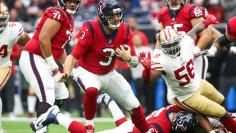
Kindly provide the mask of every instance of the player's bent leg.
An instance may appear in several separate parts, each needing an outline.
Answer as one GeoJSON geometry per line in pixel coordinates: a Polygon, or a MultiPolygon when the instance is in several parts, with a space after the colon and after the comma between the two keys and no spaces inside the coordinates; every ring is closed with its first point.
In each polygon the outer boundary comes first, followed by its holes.
{"type": "Polygon", "coordinates": [[[106,88],[106,92],[120,104],[124,107],[129,111],[130,111],[132,121],[137,128],[142,132],[147,132],[149,128],[149,126],[145,118],[144,112],[138,100],[135,96],[129,84],[124,78],[122,75],[115,71],[114,71],[111,73],[112,77],[109,81],[108,84],[109,88],[106,88]]]}
{"type": "Polygon", "coordinates": [[[205,115],[221,118],[222,117],[226,114],[226,111],[224,107],[217,103],[197,93],[198,94],[195,94],[189,98],[187,99],[183,102],[182,101],[182,106],[189,108],[191,110],[202,114],[205,115]]]}
{"type": "Polygon", "coordinates": [[[106,105],[106,106],[110,111],[117,127],[121,125],[122,124],[127,121],[127,120],[125,116],[114,100],[112,100],[112,98],[106,93],[102,93],[104,94],[100,94],[97,100],[98,103],[102,103],[106,105]]]}
{"type": "Polygon", "coordinates": [[[212,100],[218,103],[218,104],[222,104],[224,101],[224,96],[217,90],[216,89],[214,86],[207,81],[205,80],[201,80],[200,83],[200,94],[210,99],[211,100],[212,100]]]}
{"type": "Polygon", "coordinates": [[[0,76],[0,91],[1,91],[9,78],[11,74],[11,67],[2,67],[4,68],[0,68],[0,73],[1,71],[0,76]]]}

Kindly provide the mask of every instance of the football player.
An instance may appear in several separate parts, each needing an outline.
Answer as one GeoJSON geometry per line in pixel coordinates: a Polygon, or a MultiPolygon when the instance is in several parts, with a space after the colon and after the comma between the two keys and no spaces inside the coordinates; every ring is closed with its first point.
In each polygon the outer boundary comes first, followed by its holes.
{"type": "MultiPolygon", "coordinates": [[[[80,4],[80,0],[57,0],[57,6],[47,8],[35,30],[34,34],[30,41],[26,44],[21,54],[20,60],[19,62],[20,68],[24,75],[27,80],[34,90],[39,100],[38,106],[36,110],[38,116],[47,111],[52,105],[56,104],[61,107],[62,105],[69,96],[68,91],[64,83],[56,83],[56,78],[59,74],[58,66],[56,62],[57,60],[60,64],[64,64],[65,59],[67,55],[65,51],[65,45],[70,41],[71,35],[73,31],[74,25],[74,15],[78,12],[80,4]]],[[[46,126],[45,128],[37,132],[46,132],[46,126]]]]}
{"type": "MultiPolygon", "coordinates": [[[[10,13],[9,12],[7,7],[4,3],[0,2],[0,91],[2,90],[7,81],[10,76],[11,72],[12,63],[10,60],[10,55],[14,44],[18,44],[22,46],[24,46],[30,38],[29,37],[24,31],[23,27],[22,26],[19,22],[9,22],[10,13]]],[[[0,97],[0,116],[1,118],[2,108],[2,101],[0,97]]],[[[1,120],[0,122],[0,130],[1,128],[1,120]]]]}
{"type": "Polygon", "coordinates": [[[236,16],[228,20],[228,21],[225,27],[226,32],[223,34],[218,36],[218,38],[216,38],[214,42],[210,48],[209,50],[206,50],[207,54],[207,56],[215,56],[215,55],[217,51],[217,49],[222,48],[220,47],[225,47],[229,48],[231,52],[236,53],[236,49],[235,46],[230,46],[229,43],[236,41],[236,16]]]}
{"type": "Polygon", "coordinates": [[[93,120],[95,116],[97,108],[97,104],[96,101],[98,94],[101,89],[106,92],[131,113],[131,117],[134,124],[143,132],[147,132],[149,129],[149,127],[145,120],[144,112],[139,102],[133,93],[131,87],[124,77],[115,70],[114,69],[114,63],[117,58],[125,62],[127,62],[130,67],[137,67],[138,60],[134,48],[132,40],[133,35],[131,31],[126,22],[123,21],[123,10],[120,4],[117,0],[100,0],[98,4],[98,19],[88,21],[83,23],[78,34],[78,42],[76,46],[73,50],[71,54],[66,58],[64,70],[64,74],[61,79],[68,77],[70,75],[75,63],[78,61],[77,74],[73,75],[75,79],[79,84],[82,89],[85,93],[84,100],[84,107],[86,122],[86,126],[87,132],[93,132],[94,130],[93,120]]]}
{"type": "MultiPolygon", "coordinates": [[[[221,127],[222,129],[218,129],[218,131],[227,131],[223,128],[222,128],[221,123],[215,119],[211,119],[211,126],[207,119],[205,119],[199,115],[196,115],[192,113],[185,111],[179,107],[175,105],[170,105],[155,111],[145,118],[150,126],[153,126],[153,132],[158,133],[170,133],[172,132],[177,133],[181,132],[182,133],[194,132],[201,133],[205,131],[208,133],[216,133],[211,127],[221,127]]],[[[53,106],[45,113],[38,118],[31,127],[35,130],[52,123],[56,123],[62,125],[72,133],[85,133],[85,127],[79,122],[71,119],[63,115],[59,110],[57,106],[53,106]]],[[[141,133],[134,125],[131,121],[128,121],[114,100],[111,99],[109,95],[105,94],[100,94],[97,100],[98,103],[104,103],[111,113],[117,127],[113,129],[99,132],[100,133],[126,133],[130,132],[135,133],[141,133]]],[[[223,132],[221,133],[227,133],[223,132]]]]}
{"type": "Polygon", "coordinates": [[[150,53],[148,57],[143,53],[140,57],[140,61],[146,69],[144,73],[149,72],[149,77],[151,70],[160,72],[167,85],[167,96],[169,103],[174,103],[180,107],[187,110],[194,112],[198,114],[202,114],[208,116],[218,117],[222,123],[228,130],[232,132],[236,132],[236,121],[229,114],[224,107],[220,105],[224,100],[224,96],[217,91],[210,83],[205,80],[201,79],[198,75],[195,74],[195,64],[193,64],[194,52],[194,40],[190,36],[186,35],[181,36],[173,29],[168,28],[161,31],[158,37],[158,40],[160,44],[160,51],[155,53],[151,59],[150,53]]]}
{"type": "MultiPolygon", "coordinates": [[[[161,29],[168,28],[172,28],[179,32],[177,33],[179,34],[185,34],[190,31],[193,27],[203,21],[204,19],[207,15],[205,8],[200,7],[194,4],[190,4],[185,0],[166,0],[166,4],[167,6],[160,10],[160,14],[158,18],[160,25],[161,29]]],[[[193,61],[196,66],[196,74],[200,75],[202,79],[205,79],[208,66],[208,62],[207,57],[202,55],[200,57],[197,53],[201,52],[210,42],[212,38],[209,30],[207,29],[206,29],[202,31],[196,39],[196,44],[194,48],[194,53],[196,53],[196,55],[193,61]]],[[[157,43],[157,49],[159,46],[158,41],[157,43]]]]}

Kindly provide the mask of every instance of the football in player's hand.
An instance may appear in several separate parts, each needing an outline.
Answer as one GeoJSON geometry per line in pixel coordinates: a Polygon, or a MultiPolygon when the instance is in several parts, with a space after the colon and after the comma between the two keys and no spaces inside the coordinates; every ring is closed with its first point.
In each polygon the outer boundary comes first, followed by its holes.
{"type": "Polygon", "coordinates": [[[126,61],[122,58],[125,58],[123,57],[126,53],[127,52],[129,51],[131,55],[130,47],[128,45],[124,44],[119,46],[116,48],[116,55],[119,60],[124,61],[126,61]]]}

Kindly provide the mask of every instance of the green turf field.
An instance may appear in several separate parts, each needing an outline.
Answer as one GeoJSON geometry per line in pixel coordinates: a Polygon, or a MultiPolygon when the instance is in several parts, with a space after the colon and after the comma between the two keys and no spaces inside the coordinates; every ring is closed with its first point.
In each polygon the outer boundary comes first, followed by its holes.
{"type": "MultiPolygon", "coordinates": [[[[5,132],[3,133],[33,133],[33,132],[30,127],[29,124],[29,122],[3,122],[2,125],[4,129],[5,132]]],[[[95,132],[103,130],[108,129],[114,128],[115,126],[113,122],[95,122],[96,129],[95,132]]],[[[68,131],[61,126],[57,125],[50,125],[49,128],[49,133],[68,133],[68,131]]]]}

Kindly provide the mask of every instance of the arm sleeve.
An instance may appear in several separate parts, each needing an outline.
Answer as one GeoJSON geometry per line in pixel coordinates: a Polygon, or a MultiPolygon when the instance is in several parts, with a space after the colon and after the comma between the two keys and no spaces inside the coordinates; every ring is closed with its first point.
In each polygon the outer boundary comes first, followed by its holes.
{"type": "Polygon", "coordinates": [[[222,48],[223,47],[230,48],[231,45],[228,45],[232,42],[231,41],[227,39],[226,35],[224,33],[224,35],[218,38],[217,38],[216,42],[218,42],[222,48]]]}
{"type": "Polygon", "coordinates": [[[64,13],[61,9],[53,7],[52,8],[48,8],[45,12],[45,15],[49,18],[53,19],[57,21],[62,22],[67,18],[64,17],[66,17],[64,13]]]}
{"type": "Polygon", "coordinates": [[[190,9],[190,19],[202,17],[204,17],[204,13],[205,11],[203,10],[205,9],[199,6],[192,6],[190,9]]]}

